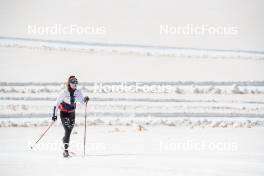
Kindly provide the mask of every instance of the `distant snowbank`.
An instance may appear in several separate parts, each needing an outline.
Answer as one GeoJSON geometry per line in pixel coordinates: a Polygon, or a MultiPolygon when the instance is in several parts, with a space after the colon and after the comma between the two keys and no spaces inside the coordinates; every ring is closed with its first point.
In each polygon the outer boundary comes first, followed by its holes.
{"type": "MultiPolygon", "coordinates": [[[[223,83],[223,85],[215,82],[215,85],[204,85],[198,82],[194,84],[167,82],[162,83],[173,87],[172,92],[144,92],[140,91],[136,92],[94,92],[94,87],[92,83],[80,84],[78,88],[82,89],[84,94],[90,97],[88,116],[101,118],[104,117],[112,118],[133,117],[138,118],[153,117],[157,118],[164,117],[164,118],[197,117],[202,118],[219,117],[238,118],[236,117],[253,118],[264,118],[264,86],[259,82],[246,82],[234,84],[223,83]]],[[[59,91],[63,89],[63,84],[59,83],[0,83],[0,118],[35,118],[33,117],[43,118],[50,117],[54,103],[59,91]]],[[[76,114],[82,118],[84,110],[82,106],[78,106],[76,114]]],[[[143,82],[142,87],[146,85],[150,86],[158,84],[154,83],[143,82]]],[[[118,86],[118,83],[105,83],[103,84],[118,86]]]]}
{"type": "Polygon", "coordinates": [[[225,50],[209,49],[187,48],[175,47],[142,45],[126,44],[118,44],[102,43],[76,42],[70,41],[48,40],[36,39],[26,38],[4,37],[0,37],[0,47],[24,48],[28,49],[39,50],[48,50],[68,52],[82,52],[93,53],[93,52],[122,54],[131,55],[156,56],[174,57],[185,58],[217,58],[224,59],[228,58],[239,59],[264,59],[264,51],[257,51],[235,50],[225,50]]]}
{"type": "MultiPolygon", "coordinates": [[[[169,93],[184,94],[188,93],[199,94],[264,94],[264,82],[256,81],[251,82],[138,82],[140,83],[132,82],[125,83],[119,82],[107,82],[99,83],[93,82],[80,84],[80,89],[87,92],[91,92],[91,93],[100,91],[105,94],[114,90],[124,91],[126,87],[133,86],[137,86],[139,92],[144,90],[144,88],[150,88],[156,86],[156,87],[160,86],[160,89],[154,89],[163,93],[169,93]],[[107,93],[106,90],[110,90],[107,93]]],[[[12,83],[0,82],[0,93],[17,93],[28,94],[45,93],[57,93],[64,88],[64,83],[12,83]]]]}
{"type": "MultiPolygon", "coordinates": [[[[206,86],[210,85],[215,86],[229,86],[233,85],[244,86],[264,86],[264,81],[172,81],[154,81],[156,82],[150,81],[141,81],[139,82],[127,81],[123,83],[125,83],[128,85],[133,85],[137,83],[141,83],[145,85],[169,85],[188,86],[193,85],[202,86],[206,86]]],[[[62,82],[0,82],[0,86],[62,86],[65,84],[62,82]]],[[[104,85],[120,85],[121,82],[107,82],[103,81],[105,82],[80,82],[80,85],[87,86],[94,86],[95,83],[101,83],[104,85]]]]}
{"type": "MultiPolygon", "coordinates": [[[[164,126],[177,127],[200,128],[245,128],[264,127],[264,120],[259,118],[254,118],[250,119],[244,118],[231,119],[222,117],[223,118],[130,118],[126,117],[118,118],[97,118],[88,118],[87,125],[92,126],[96,125],[117,126],[133,126],[136,128],[142,128],[142,130],[147,130],[148,127],[155,126],[164,126]]],[[[52,120],[45,118],[46,119],[32,118],[28,118],[14,119],[0,119],[0,127],[31,127],[48,126],[52,120]]],[[[84,121],[80,118],[76,118],[76,126],[84,126],[84,121]]],[[[62,126],[59,119],[55,126],[62,126]]]]}

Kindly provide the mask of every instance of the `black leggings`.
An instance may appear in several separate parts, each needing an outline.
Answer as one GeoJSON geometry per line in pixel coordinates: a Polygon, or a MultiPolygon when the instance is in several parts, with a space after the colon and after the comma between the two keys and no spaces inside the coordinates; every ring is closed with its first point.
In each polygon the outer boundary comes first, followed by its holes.
{"type": "Polygon", "coordinates": [[[69,112],[71,113],[63,112],[61,110],[60,115],[61,120],[65,133],[63,138],[64,148],[66,150],[67,150],[69,146],[70,138],[71,133],[75,123],[75,112],[69,112]]]}

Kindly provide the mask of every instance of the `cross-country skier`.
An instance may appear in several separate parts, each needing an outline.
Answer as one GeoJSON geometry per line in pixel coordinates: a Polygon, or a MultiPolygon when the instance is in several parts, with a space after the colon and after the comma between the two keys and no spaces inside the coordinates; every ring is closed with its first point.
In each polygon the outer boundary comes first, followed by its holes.
{"type": "Polygon", "coordinates": [[[74,76],[70,76],[68,79],[67,84],[67,88],[61,92],[57,98],[55,106],[54,105],[52,120],[55,121],[57,120],[57,114],[58,108],[60,111],[60,116],[62,124],[64,128],[65,132],[63,139],[64,149],[63,156],[65,157],[69,157],[68,147],[69,149],[70,136],[75,123],[75,116],[76,102],[80,102],[82,104],[86,103],[90,100],[88,96],[83,97],[81,90],[77,89],[78,79],[74,76]]]}

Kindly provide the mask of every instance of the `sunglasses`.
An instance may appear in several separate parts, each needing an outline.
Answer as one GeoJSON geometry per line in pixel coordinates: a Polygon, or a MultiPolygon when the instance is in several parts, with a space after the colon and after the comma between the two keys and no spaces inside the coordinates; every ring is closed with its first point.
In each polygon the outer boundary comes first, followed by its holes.
{"type": "Polygon", "coordinates": [[[73,78],[69,80],[69,83],[76,84],[78,84],[78,80],[75,78],[73,78]]]}

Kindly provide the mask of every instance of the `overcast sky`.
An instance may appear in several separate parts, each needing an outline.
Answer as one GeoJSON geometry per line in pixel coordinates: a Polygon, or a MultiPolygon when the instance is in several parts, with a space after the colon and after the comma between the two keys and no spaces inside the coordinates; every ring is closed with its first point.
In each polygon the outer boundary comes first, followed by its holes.
{"type": "Polygon", "coordinates": [[[148,0],[111,0],[82,0],[78,1],[74,0],[47,0],[43,1],[29,0],[9,0],[7,1],[1,0],[0,11],[0,19],[1,23],[0,36],[9,36],[35,38],[55,39],[89,41],[107,43],[120,43],[139,44],[160,45],[184,47],[229,49],[264,50],[264,39],[263,35],[264,27],[264,13],[263,9],[264,5],[264,1],[260,0],[247,0],[243,1],[239,0],[186,0],[182,1],[176,0],[162,0],[158,1],[148,0]],[[85,26],[105,26],[105,35],[79,35],[75,34],[71,35],[36,35],[28,34],[28,25],[45,25],[61,24],[67,26],[74,24],[85,26]],[[190,35],[180,34],[160,35],[160,25],[168,25],[174,27],[185,26],[189,24],[199,26],[203,25],[223,27],[227,28],[234,27],[238,30],[236,35],[210,35],[206,34],[200,35],[190,35]]]}

